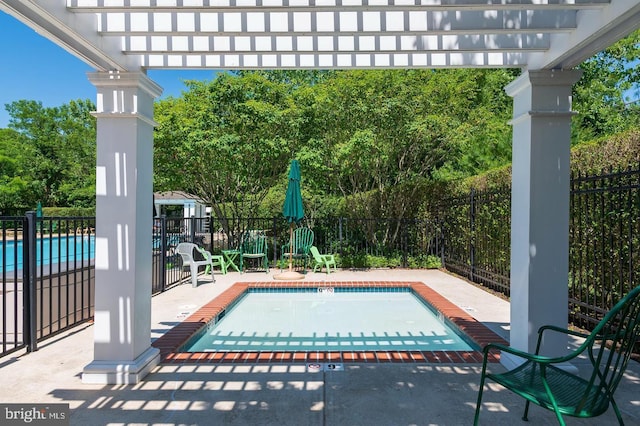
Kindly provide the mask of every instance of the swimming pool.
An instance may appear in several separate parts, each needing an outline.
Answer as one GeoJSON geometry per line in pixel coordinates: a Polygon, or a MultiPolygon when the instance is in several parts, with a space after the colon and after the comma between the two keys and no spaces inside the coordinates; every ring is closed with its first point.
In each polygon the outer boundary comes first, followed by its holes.
{"type": "Polygon", "coordinates": [[[419,350],[442,351],[447,350],[466,351],[479,349],[452,324],[447,324],[444,317],[413,294],[410,288],[402,287],[376,288],[320,287],[315,288],[265,289],[250,289],[228,309],[223,317],[210,323],[183,347],[186,352],[238,351],[313,350],[419,350]]]}
{"type": "MultiPolygon", "coordinates": [[[[226,316],[241,299],[251,291],[273,289],[285,289],[293,287],[289,282],[241,282],[235,284],[154,341],[152,345],[160,350],[162,363],[224,363],[353,362],[376,363],[380,362],[439,363],[482,363],[482,353],[477,349],[491,342],[508,343],[465,311],[456,306],[422,282],[350,282],[314,282],[296,283],[296,291],[303,288],[318,292],[333,287],[334,291],[345,288],[366,290],[377,289],[384,291],[389,288],[400,288],[409,289],[417,298],[426,302],[437,310],[438,314],[444,317],[458,328],[475,346],[468,350],[446,349],[442,350],[418,349],[396,345],[390,349],[361,349],[357,348],[341,349],[336,347],[316,348],[306,348],[250,349],[230,350],[226,348],[210,351],[188,352],[185,348],[195,336],[199,337],[214,324],[226,316]]],[[[498,361],[500,356],[495,356],[491,361],[498,361]]]]}
{"type": "MultiPolygon", "coordinates": [[[[95,235],[80,235],[72,236],[53,236],[36,240],[36,257],[38,265],[43,265],[67,263],[72,263],[76,261],[88,261],[95,258],[95,235]]],[[[16,241],[10,240],[0,245],[0,272],[12,272],[17,269],[20,270],[23,266],[23,240],[16,241]]]]}

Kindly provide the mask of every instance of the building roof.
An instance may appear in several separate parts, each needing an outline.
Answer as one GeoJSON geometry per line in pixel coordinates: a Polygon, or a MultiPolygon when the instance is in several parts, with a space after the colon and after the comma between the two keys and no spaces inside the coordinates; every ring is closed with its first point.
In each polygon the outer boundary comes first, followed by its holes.
{"type": "Polygon", "coordinates": [[[154,203],[159,204],[183,204],[187,202],[194,202],[202,204],[206,204],[202,200],[195,196],[182,191],[167,191],[163,192],[154,192],[154,203]]]}

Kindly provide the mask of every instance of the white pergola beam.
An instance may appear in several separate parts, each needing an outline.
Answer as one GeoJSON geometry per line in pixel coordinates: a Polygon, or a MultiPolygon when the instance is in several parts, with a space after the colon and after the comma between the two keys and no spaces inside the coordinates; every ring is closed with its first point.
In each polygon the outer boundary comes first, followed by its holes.
{"type": "Polygon", "coordinates": [[[285,67],[371,68],[386,67],[514,67],[526,69],[568,69],[640,27],[640,3],[636,0],[0,0],[0,8],[38,31],[99,71],[134,71],[147,68],[271,68],[275,63],[285,67]],[[280,36],[293,37],[289,43],[280,36]]]}
{"type": "Polygon", "coordinates": [[[126,53],[134,55],[155,54],[180,54],[185,55],[215,52],[257,53],[261,54],[286,51],[291,52],[392,52],[416,51],[429,52],[480,52],[503,51],[543,51],[549,47],[549,38],[545,35],[539,36],[535,35],[523,36],[506,40],[496,40],[499,36],[484,35],[459,37],[431,35],[430,36],[401,34],[389,35],[365,35],[359,34],[315,36],[311,35],[280,35],[269,35],[167,36],[132,36],[127,39],[124,48],[126,53]]]}
{"type": "Polygon", "coordinates": [[[243,69],[272,69],[276,68],[295,69],[307,69],[311,68],[324,69],[368,68],[372,69],[383,68],[398,68],[402,69],[413,68],[465,68],[469,67],[482,68],[501,68],[527,65],[522,52],[468,53],[450,53],[442,52],[433,54],[423,53],[403,53],[399,52],[389,53],[354,53],[350,52],[338,53],[334,52],[326,53],[311,52],[307,53],[272,53],[256,54],[250,53],[240,54],[236,52],[225,54],[182,55],[169,55],[165,54],[151,55],[144,55],[142,61],[144,67],[151,69],[174,69],[195,68],[228,70],[243,69]]]}
{"type": "Polygon", "coordinates": [[[70,14],[65,5],[65,0],[49,0],[41,4],[42,2],[27,0],[1,0],[0,9],[15,17],[34,30],[96,69],[107,70],[124,70],[138,67],[139,63],[133,57],[124,55],[116,41],[101,37],[95,31],[94,17],[81,14],[70,14]]]}
{"type": "Polygon", "coordinates": [[[152,13],[127,11],[97,14],[100,33],[106,34],[187,33],[185,34],[226,32],[233,33],[289,33],[306,32],[331,33],[369,31],[368,26],[380,32],[393,31],[399,32],[414,31],[454,34],[463,33],[503,33],[507,34],[524,32],[569,31],[576,28],[576,11],[565,10],[553,11],[462,11],[457,13],[432,11],[411,11],[396,6],[380,11],[347,11],[340,8],[334,8],[321,11],[317,10],[295,11],[283,10],[274,12],[257,9],[250,11],[230,9],[220,12],[158,12],[152,13]]]}
{"type": "Polygon", "coordinates": [[[131,12],[146,11],[172,11],[178,9],[182,11],[197,12],[205,10],[212,11],[219,11],[227,9],[247,10],[258,8],[269,10],[300,10],[312,8],[319,10],[338,6],[343,10],[381,10],[392,7],[398,7],[414,10],[450,11],[469,10],[483,11],[489,8],[493,10],[555,10],[578,9],[597,9],[609,4],[611,0],[459,0],[317,0],[227,0],[223,1],[215,0],[174,0],[170,1],[144,0],[68,0],[68,8],[75,11],[99,13],[127,11],[131,12]]]}
{"type": "Polygon", "coordinates": [[[570,69],[575,67],[596,53],[605,49],[620,39],[640,28],[640,0],[617,0],[600,11],[589,10],[582,11],[579,16],[578,25],[575,31],[569,33],[552,35],[550,50],[543,53],[531,53],[528,69],[550,69],[555,68],[570,69]]]}

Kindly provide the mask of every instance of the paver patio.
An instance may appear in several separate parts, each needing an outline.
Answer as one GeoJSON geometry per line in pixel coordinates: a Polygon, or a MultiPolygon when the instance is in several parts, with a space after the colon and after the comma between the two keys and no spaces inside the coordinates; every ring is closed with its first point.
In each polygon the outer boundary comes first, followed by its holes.
{"type": "MultiPolygon", "coordinates": [[[[41,344],[38,351],[31,354],[17,353],[0,359],[0,403],[69,403],[71,410],[70,425],[332,425],[472,425],[481,365],[476,363],[392,363],[368,362],[344,363],[344,370],[309,369],[305,363],[219,363],[199,364],[187,363],[161,364],[138,385],[88,385],[81,382],[82,369],[93,359],[93,326],[85,324],[41,344]]],[[[502,337],[508,339],[509,303],[442,271],[392,270],[339,271],[335,274],[309,273],[304,282],[329,283],[333,281],[399,281],[422,282],[502,337]]],[[[269,281],[278,270],[270,272],[218,275],[214,285],[208,276],[199,276],[199,286],[193,289],[188,281],[152,299],[152,340],[158,338],[236,282],[269,281]]],[[[507,391],[491,383],[483,401],[482,425],[540,425],[557,424],[553,414],[535,407],[531,409],[528,424],[520,420],[525,403],[507,391]]],[[[640,366],[633,360],[616,397],[626,424],[640,424],[640,366]]],[[[615,414],[610,410],[598,419],[586,420],[566,418],[568,425],[616,425],[615,414]]],[[[491,368],[502,369],[498,363],[491,368]]]]}

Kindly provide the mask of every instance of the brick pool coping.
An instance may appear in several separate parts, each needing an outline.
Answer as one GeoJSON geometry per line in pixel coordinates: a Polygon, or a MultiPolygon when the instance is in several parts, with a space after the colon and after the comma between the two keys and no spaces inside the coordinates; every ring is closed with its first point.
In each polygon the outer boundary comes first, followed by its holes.
{"type": "MultiPolygon", "coordinates": [[[[421,351],[417,350],[403,351],[259,351],[233,352],[227,351],[211,352],[179,352],[180,348],[195,334],[229,306],[239,297],[250,288],[311,288],[326,287],[381,288],[398,287],[411,288],[414,293],[429,303],[456,325],[481,348],[490,343],[509,344],[505,340],[460,308],[423,283],[407,281],[382,282],[376,281],[304,282],[291,282],[276,281],[272,282],[238,282],[205,305],[153,342],[152,346],[160,349],[161,364],[196,364],[229,363],[239,364],[254,363],[299,363],[314,362],[355,363],[481,363],[483,358],[482,351],[421,351]]],[[[491,362],[499,362],[499,354],[491,354],[491,362]]]]}

